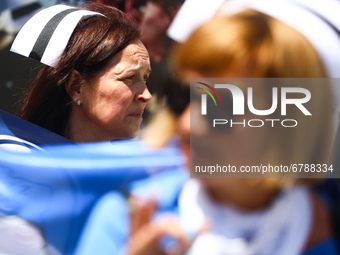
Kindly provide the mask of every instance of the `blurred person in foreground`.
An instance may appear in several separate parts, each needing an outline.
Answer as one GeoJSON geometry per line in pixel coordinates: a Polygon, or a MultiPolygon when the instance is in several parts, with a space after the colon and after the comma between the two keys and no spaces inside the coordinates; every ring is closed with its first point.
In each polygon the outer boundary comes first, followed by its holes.
{"type": "MultiPolygon", "coordinates": [[[[183,188],[182,197],[187,203],[182,203],[183,211],[187,211],[187,221],[190,222],[189,213],[199,215],[194,224],[201,224],[204,219],[208,219],[209,227],[207,233],[199,235],[193,244],[191,254],[201,254],[202,250],[208,251],[213,242],[216,249],[209,254],[218,254],[223,251],[227,254],[283,254],[338,254],[332,226],[330,206],[309,187],[306,180],[285,179],[282,174],[280,179],[222,179],[206,178],[198,180],[190,180],[183,188]]],[[[272,16],[268,15],[259,10],[246,7],[244,11],[227,17],[217,17],[195,31],[178,51],[176,58],[177,69],[185,77],[203,78],[207,77],[270,78],[316,78],[327,77],[327,71],[315,49],[299,32],[272,16]]],[[[190,165],[212,165],[215,158],[226,158],[225,161],[239,169],[244,165],[251,166],[270,163],[276,165],[298,162],[304,164],[313,164],[317,162],[329,163],[334,139],[335,115],[335,108],[333,104],[331,86],[307,86],[313,96],[314,102],[309,108],[313,114],[313,118],[307,120],[297,110],[288,115],[298,120],[299,125],[293,130],[287,130],[281,127],[265,127],[256,129],[239,125],[224,131],[203,131],[210,128],[207,119],[201,116],[199,102],[193,102],[184,111],[179,120],[179,128],[183,150],[190,159],[190,165]],[[214,144],[225,144],[214,150],[214,144]]],[[[258,90],[259,94],[254,100],[261,100],[257,109],[269,109],[271,102],[270,92],[263,87],[258,90]]],[[[245,118],[251,118],[251,113],[246,113],[245,118]]],[[[240,87],[244,93],[247,86],[240,87]]],[[[266,116],[255,117],[264,120],[266,116]]],[[[279,115],[271,115],[276,120],[279,115]]],[[[266,8],[274,7],[269,4],[266,8]]]]}
{"type": "MultiPolygon", "coordinates": [[[[336,223],[339,201],[335,201],[338,194],[323,192],[311,187],[316,181],[300,179],[286,179],[281,174],[280,178],[261,179],[241,178],[205,178],[188,180],[174,199],[171,207],[165,208],[160,193],[158,205],[154,198],[155,194],[150,187],[149,199],[132,206],[121,204],[130,208],[130,235],[123,233],[119,239],[108,238],[101,242],[93,242],[92,237],[101,232],[100,227],[91,233],[91,227],[100,226],[115,229],[115,219],[100,217],[112,200],[97,206],[87,233],[80,244],[84,247],[94,247],[111,243],[124,249],[123,254],[200,254],[285,255],[305,255],[338,254],[337,245],[338,231],[336,223]],[[164,234],[170,236],[178,241],[177,245],[168,246],[163,243],[164,234]],[[162,214],[165,210],[169,214],[162,214]]],[[[321,4],[316,1],[232,1],[237,6],[227,3],[221,8],[219,15],[199,28],[178,48],[174,58],[174,65],[181,78],[205,78],[209,77],[224,78],[330,78],[339,77],[339,56],[340,48],[330,46],[340,46],[338,32],[340,26],[334,22],[334,10],[340,10],[339,2],[331,0],[321,4]],[[323,28],[317,38],[308,35],[316,33],[314,27],[323,28]],[[329,47],[334,51],[329,54],[329,47]],[[325,41],[316,41],[321,38],[325,41]]],[[[212,163],[208,157],[217,152],[220,157],[226,157],[232,165],[255,165],[263,162],[275,164],[298,161],[303,164],[309,164],[317,162],[330,163],[333,144],[336,128],[336,112],[333,100],[337,89],[328,84],[324,86],[312,86],[308,88],[313,96],[314,104],[307,106],[313,113],[313,118],[303,118],[298,109],[291,114],[300,122],[295,130],[286,131],[282,128],[275,128],[266,127],[254,130],[240,126],[234,127],[221,135],[216,131],[206,137],[210,127],[205,117],[200,115],[200,105],[194,101],[184,109],[178,120],[178,126],[182,148],[191,164],[212,163]],[[222,142],[224,146],[210,152],[204,146],[213,149],[213,143],[222,142]],[[194,117],[194,124],[190,121],[190,117],[194,117]]],[[[269,109],[271,102],[267,100],[265,87],[259,87],[261,99],[259,108],[269,109]]],[[[326,189],[335,183],[326,182],[326,189]]]]}

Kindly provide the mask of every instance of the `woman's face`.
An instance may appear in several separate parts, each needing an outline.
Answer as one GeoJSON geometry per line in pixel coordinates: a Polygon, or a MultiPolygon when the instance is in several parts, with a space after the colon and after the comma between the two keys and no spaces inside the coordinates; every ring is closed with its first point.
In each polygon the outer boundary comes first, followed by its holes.
{"type": "Polygon", "coordinates": [[[148,52],[142,43],[138,39],[130,44],[123,50],[113,57],[104,73],[97,78],[91,81],[92,84],[87,84],[81,87],[80,95],[81,105],[81,114],[87,124],[86,128],[100,137],[98,140],[108,140],[126,138],[133,138],[137,136],[140,130],[140,126],[142,121],[142,114],[147,103],[151,100],[151,96],[146,85],[146,81],[149,76],[151,70],[148,52]]]}
{"type": "MultiPolygon", "coordinates": [[[[231,164],[238,167],[242,165],[249,165],[257,163],[262,156],[262,154],[268,144],[267,139],[269,132],[267,127],[259,128],[251,128],[240,124],[226,129],[213,129],[211,121],[201,114],[201,104],[200,100],[196,101],[194,100],[186,108],[178,120],[178,130],[180,135],[182,147],[187,157],[193,156],[190,162],[199,165],[216,165],[217,161],[214,159],[224,159],[231,164]]],[[[188,71],[185,77],[190,77],[201,78],[203,82],[205,75],[193,71],[188,71]]],[[[248,112],[243,116],[228,116],[235,122],[242,123],[243,119],[249,119],[248,112]]],[[[242,77],[238,72],[234,75],[228,73],[228,75],[222,75],[219,77],[242,77]]],[[[247,87],[238,83],[239,88],[246,94],[247,87]]],[[[256,119],[261,119],[263,116],[257,116],[256,119]]],[[[253,93],[257,94],[258,90],[253,93]]]]}
{"type": "MultiPolygon", "coordinates": [[[[269,131],[267,128],[254,128],[244,127],[240,124],[225,131],[213,130],[210,123],[207,118],[201,115],[201,106],[200,102],[193,101],[183,112],[178,121],[178,129],[181,140],[181,148],[190,163],[191,170],[194,171],[195,166],[216,166],[216,164],[223,165],[227,162],[227,165],[234,166],[238,169],[242,166],[248,166],[257,165],[260,159],[264,156],[263,153],[267,150],[269,141],[268,137],[269,131]]],[[[228,174],[223,175],[227,178],[202,178],[201,181],[206,187],[210,187],[224,193],[231,189],[242,187],[246,184],[242,179],[228,179],[228,174]]],[[[195,72],[188,72],[187,77],[205,78],[202,74],[195,72]]],[[[239,87],[245,92],[247,87],[239,87]]],[[[235,121],[241,121],[240,118],[234,118],[235,121]]],[[[249,118],[246,114],[243,118],[249,118]]],[[[238,74],[234,76],[241,77],[238,74]]]]}

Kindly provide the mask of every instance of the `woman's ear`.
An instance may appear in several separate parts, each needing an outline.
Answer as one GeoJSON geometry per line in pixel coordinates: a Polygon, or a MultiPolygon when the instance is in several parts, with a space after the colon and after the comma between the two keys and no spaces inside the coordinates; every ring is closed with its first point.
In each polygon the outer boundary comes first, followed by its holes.
{"type": "Polygon", "coordinates": [[[71,97],[72,101],[76,103],[80,98],[81,91],[80,87],[81,87],[84,81],[83,82],[83,77],[77,70],[73,70],[70,75],[65,85],[65,88],[69,96],[71,97]]]}

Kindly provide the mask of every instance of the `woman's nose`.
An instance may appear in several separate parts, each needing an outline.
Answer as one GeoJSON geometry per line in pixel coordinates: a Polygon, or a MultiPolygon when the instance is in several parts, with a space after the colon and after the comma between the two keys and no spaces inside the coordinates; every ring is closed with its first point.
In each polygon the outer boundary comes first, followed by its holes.
{"type": "Polygon", "coordinates": [[[146,103],[150,102],[150,101],[152,98],[152,96],[147,87],[144,87],[143,91],[142,91],[136,95],[137,102],[138,101],[140,101],[146,103]]]}

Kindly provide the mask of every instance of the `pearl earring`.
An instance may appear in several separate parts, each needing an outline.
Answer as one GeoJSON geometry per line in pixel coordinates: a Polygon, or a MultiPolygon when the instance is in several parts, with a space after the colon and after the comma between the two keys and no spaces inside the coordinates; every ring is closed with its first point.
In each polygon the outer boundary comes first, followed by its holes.
{"type": "Polygon", "coordinates": [[[79,99],[78,98],[77,103],[78,106],[81,105],[81,100],[79,99]]]}

